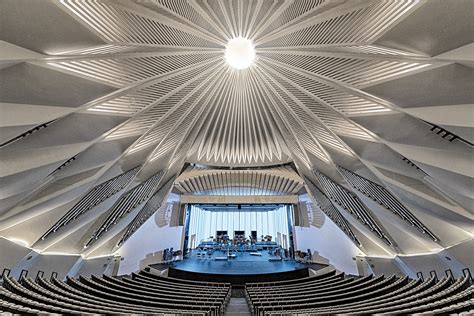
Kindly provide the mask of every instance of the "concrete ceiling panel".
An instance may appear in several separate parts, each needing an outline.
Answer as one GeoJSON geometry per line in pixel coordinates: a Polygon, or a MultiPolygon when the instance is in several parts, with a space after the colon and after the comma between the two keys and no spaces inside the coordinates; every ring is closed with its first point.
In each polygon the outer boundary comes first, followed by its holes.
{"type": "MultiPolygon", "coordinates": [[[[94,82],[47,68],[27,63],[19,63],[19,64],[0,70],[0,97],[0,102],[65,107],[76,107],[115,91],[112,87],[94,82]]],[[[60,107],[57,111],[63,111],[60,107]]],[[[50,109],[46,107],[46,112],[50,109]]]]}
{"type": "Polygon", "coordinates": [[[402,108],[424,107],[461,104],[471,104],[474,99],[474,69],[456,63],[421,72],[416,74],[410,75],[366,88],[364,91],[388,101],[402,108]]]}
{"type": "Polygon", "coordinates": [[[375,44],[387,47],[425,54],[434,56],[474,42],[474,36],[472,31],[474,28],[474,22],[472,18],[472,12],[474,12],[474,3],[470,0],[458,0],[454,1],[436,0],[428,0],[417,10],[377,40],[375,44]]]}
{"type": "Polygon", "coordinates": [[[94,34],[61,8],[62,4],[58,1],[15,0],[3,0],[0,12],[0,38],[15,45],[40,53],[52,54],[75,49],[80,49],[98,45],[104,44],[104,41],[94,34]]]}

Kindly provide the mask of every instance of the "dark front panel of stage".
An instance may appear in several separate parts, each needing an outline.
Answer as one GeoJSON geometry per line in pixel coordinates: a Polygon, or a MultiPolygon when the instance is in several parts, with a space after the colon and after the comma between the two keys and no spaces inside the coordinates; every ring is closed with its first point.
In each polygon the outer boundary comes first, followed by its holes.
{"type": "Polygon", "coordinates": [[[287,280],[299,278],[308,277],[309,273],[308,268],[304,268],[282,272],[259,274],[251,274],[251,270],[248,274],[238,273],[240,274],[228,274],[206,273],[189,271],[181,270],[176,268],[170,267],[168,272],[168,276],[183,279],[199,281],[232,283],[234,285],[241,285],[246,283],[259,282],[267,282],[287,280]]]}

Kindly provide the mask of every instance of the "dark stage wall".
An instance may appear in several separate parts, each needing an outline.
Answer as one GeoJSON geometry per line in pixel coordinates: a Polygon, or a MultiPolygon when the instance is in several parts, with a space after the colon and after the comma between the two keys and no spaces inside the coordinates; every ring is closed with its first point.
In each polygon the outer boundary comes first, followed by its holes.
{"type": "Polygon", "coordinates": [[[234,285],[242,285],[246,283],[259,282],[267,282],[287,280],[308,277],[309,273],[308,268],[303,268],[290,271],[274,273],[262,274],[221,274],[193,272],[181,270],[170,267],[168,272],[168,276],[177,278],[197,281],[220,282],[232,283],[234,285]]]}

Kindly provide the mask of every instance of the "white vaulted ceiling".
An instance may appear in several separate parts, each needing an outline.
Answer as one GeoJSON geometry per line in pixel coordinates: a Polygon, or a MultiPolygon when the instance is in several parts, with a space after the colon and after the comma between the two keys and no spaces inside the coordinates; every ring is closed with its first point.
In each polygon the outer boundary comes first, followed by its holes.
{"type": "MultiPolygon", "coordinates": [[[[322,210],[367,251],[380,248],[397,253],[421,252],[446,247],[472,237],[473,184],[472,153],[473,131],[474,77],[472,1],[412,0],[108,0],[2,0],[0,38],[0,148],[2,187],[0,194],[0,235],[20,239],[41,250],[94,254],[109,253],[157,210],[186,162],[221,167],[253,168],[293,163],[322,210]],[[249,68],[237,70],[227,64],[223,55],[228,41],[239,36],[253,41],[257,58],[249,68]],[[343,202],[346,197],[357,200],[355,207],[343,202]],[[384,196],[383,202],[374,198],[374,194],[384,196]]],[[[203,169],[191,178],[207,179],[263,173],[262,169],[224,171],[203,169]]],[[[182,193],[192,193],[195,189],[178,184],[187,181],[181,175],[177,184],[182,193]]],[[[202,185],[196,191],[217,189],[202,185]]],[[[269,171],[267,177],[278,177],[269,171]]]]}

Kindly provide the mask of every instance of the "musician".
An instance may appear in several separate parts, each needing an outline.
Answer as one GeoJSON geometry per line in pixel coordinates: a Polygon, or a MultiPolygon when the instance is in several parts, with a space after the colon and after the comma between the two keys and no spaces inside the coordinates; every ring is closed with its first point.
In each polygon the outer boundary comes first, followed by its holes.
{"type": "Polygon", "coordinates": [[[276,249],[275,247],[274,256],[277,257],[281,258],[281,251],[280,247],[277,247],[276,249]]]}
{"type": "Polygon", "coordinates": [[[267,235],[263,238],[265,239],[261,241],[270,242],[272,241],[272,236],[270,235],[267,235]]]}

